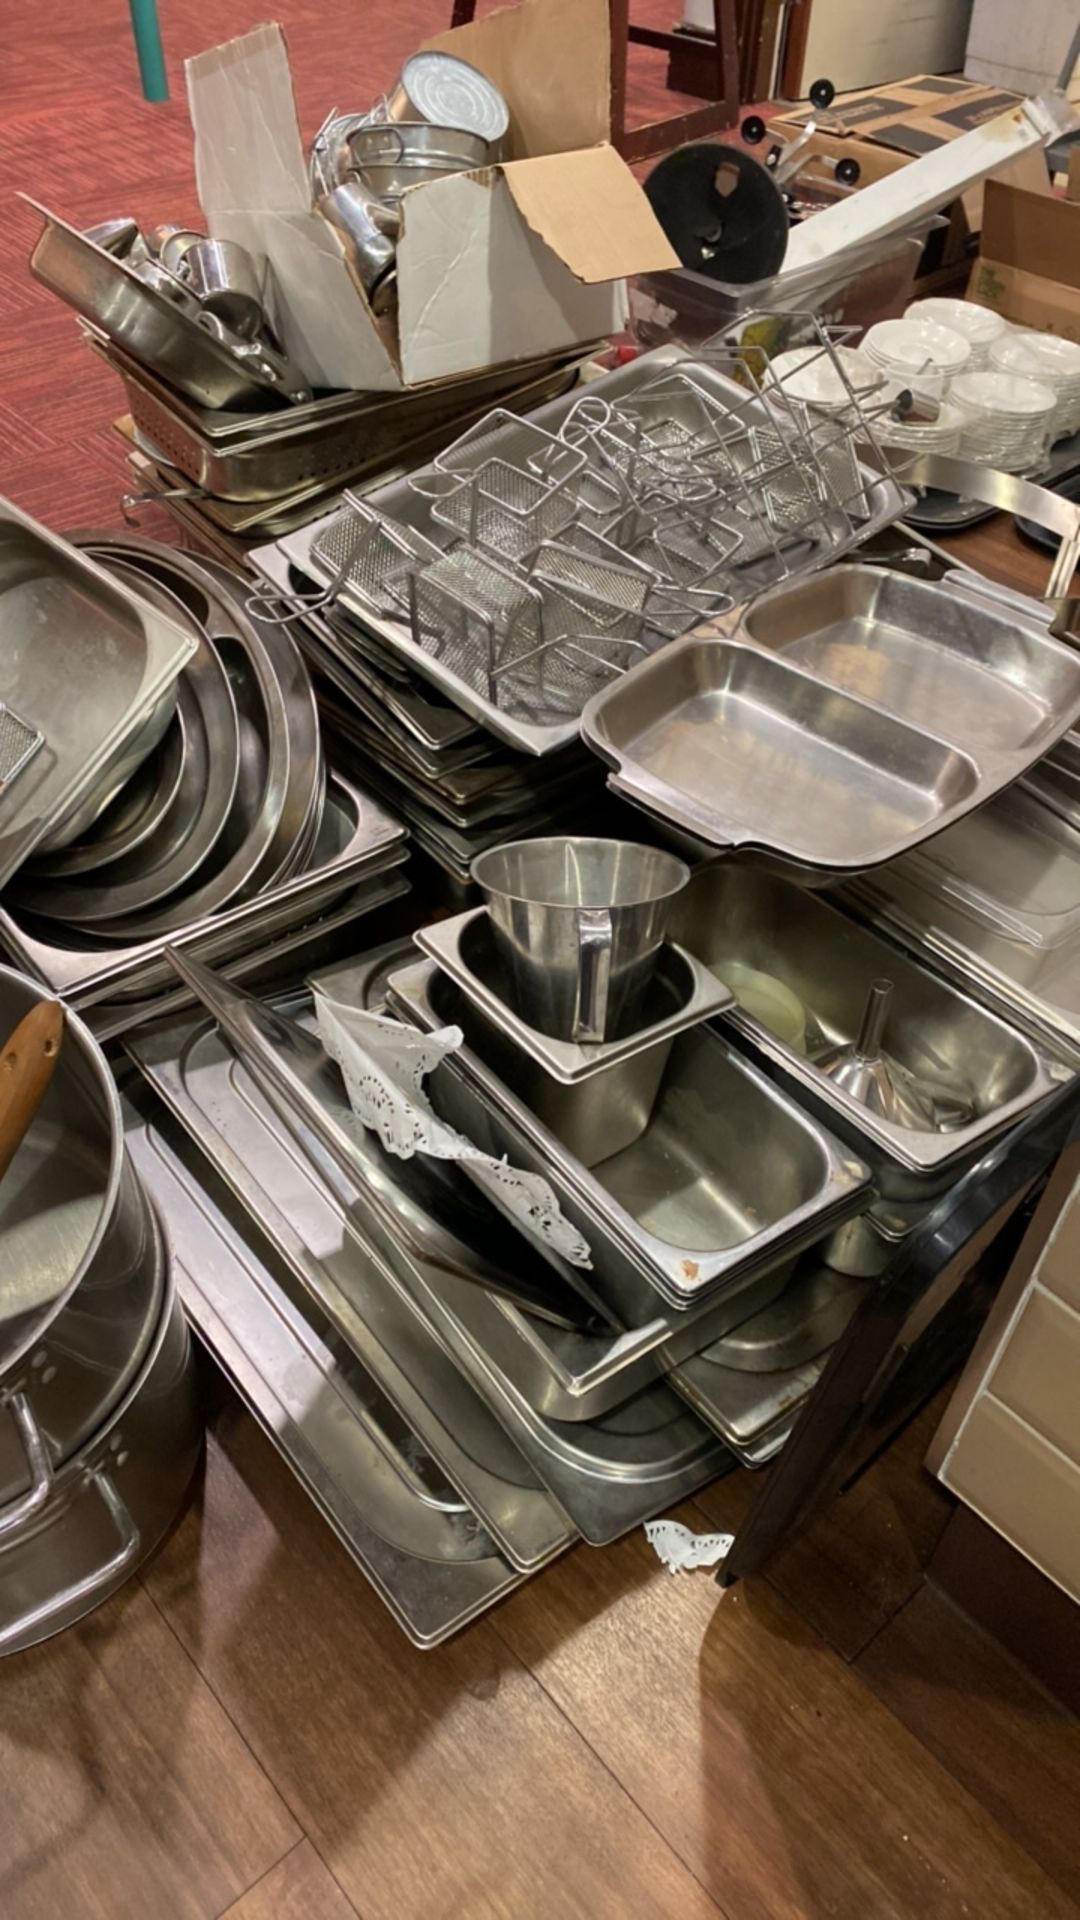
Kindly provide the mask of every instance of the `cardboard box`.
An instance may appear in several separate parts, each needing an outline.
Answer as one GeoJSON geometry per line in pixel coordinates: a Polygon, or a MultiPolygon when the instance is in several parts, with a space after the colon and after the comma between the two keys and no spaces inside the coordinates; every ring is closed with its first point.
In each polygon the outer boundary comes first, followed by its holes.
{"type": "Polygon", "coordinates": [[[1080,171],[1074,167],[1065,199],[996,180],[987,184],[980,255],[970,277],[967,296],[1018,324],[1080,342],[1080,171]]]}
{"type": "Polygon", "coordinates": [[[402,198],[397,317],[375,318],[348,263],[340,235],[314,210],[284,35],[271,23],[186,62],[199,198],[211,235],[237,240],[272,269],[273,310],[284,345],[313,386],[382,391],[416,386],[569,347],[620,331],[626,316],[625,279],[632,273],[678,267],[678,260],[635,179],[609,142],[609,49],[608,0],[524,0],[522,4],[428,42],[461,54],[501,86],[511,111],[507,158],[493,166],[412,188],[402,198]]]}
{"type": "MultiPolygon", "coordinates": [[[[909,80],[841,96],[821,115],[811,109],[774,119],[769,126],[791,139],[810,118],[824,119],[827,128],[815,133],[808,149],[831,159],[856,158],[860,166],[860,186],[870,185],[1016,106],[1022,96],[993,87],[947,76],[919,75],[909,80]]],[[[983,184],[973,187],[952,205],[948,231],[935,239],[924,264],[927,272],[962,263],[970,256],[982,222],[983,184]]],[[[1002,170],[1002,175],[1033,186],[1039,168],[1045,176],[1045,164],[1040,155],[1023,154],[1002,170]]]]}

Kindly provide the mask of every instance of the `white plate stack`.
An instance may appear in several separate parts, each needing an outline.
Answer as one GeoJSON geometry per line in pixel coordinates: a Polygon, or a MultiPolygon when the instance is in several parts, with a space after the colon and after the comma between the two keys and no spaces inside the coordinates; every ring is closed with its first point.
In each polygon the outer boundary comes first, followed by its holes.
{"type": "Polygon", "coordinates": [[[961,375],[951,383],[949,398],[964,415],[959,450],[963,458],[1014,473],[1037,472],[1045,461],[1054,427],[1056,397],[1053,388],[1045,383],[991,368],[961,375]]]}
{"type": "Polygon", "coordinates": [[[968,341],[972,353],[964,371],[974,371],[987,365],[993,343],[1010,332],[1009,323],[1001,315],[963,299],[942,296],[925,298],[911,303],[905,310],[905,318],[926,320],[945,327],[968,341]]]}
{"type": "Polygon", "coordinates": [[[930,408],[934,403],[919,407],[908,417],[897,417],[890,413],[880,416],[874,424],[878,441],[884,446],[906,448],[919,453],[956,454],[959,449],[961,432],[965,423],[963,414],[950,400],[945,399],[936,404],[931,414],[930,408]]]}
{"type": "Polygon", "coordinates": [[[1055,402],[1051,439],[1057,440],[1074,435],[1080,428],[1080,344],[1048,333],[1016,329],[992,345],[990,356],[991,366],[1001,372],[1036,381],[1054,390],[1055,402]]]}
{"type": "Polygon", "coordinates": [[[866,333],[861,350],[896,386],[910,388],[915,394],[935,399],[942,398],[950,381],[967,370],[971,360],[971,346],[966,338],[933,320],[906,317],[879,322],[866,333]]]}
{"type": "Polygon", "coordinates": [[[770,380],[780,386],[789,398],[831,415],[842,415],[851,408],[853,398],[860,403],[877,390],[885,391],[881,369],[861,351],[839,344],[830,351],[818,345],[790,349],[775,356],[770,365],[770,380]]]}

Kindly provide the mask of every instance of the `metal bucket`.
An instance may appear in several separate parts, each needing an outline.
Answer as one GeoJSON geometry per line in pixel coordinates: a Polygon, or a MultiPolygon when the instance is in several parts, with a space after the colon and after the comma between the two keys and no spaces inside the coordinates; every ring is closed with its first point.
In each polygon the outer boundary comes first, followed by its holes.
{"type": "MultiPolygon", "coordinates": [[[[67,1010],[60,1057],[44,1099],[0,1187],[0,1542],[34,1515],[48,1495],[41,1488],[46,1472],[68,1460],[106,1417],[141,1366],[158,1319],[165,1285],[165,1260],[154,1217],[125,1151],[118,1095],[105,1057],[79,1018],[67,1010]]],[[[0,967],[0,1034],[5,1036],[47,995],[42,987],[10,969],[0,967]]]]}

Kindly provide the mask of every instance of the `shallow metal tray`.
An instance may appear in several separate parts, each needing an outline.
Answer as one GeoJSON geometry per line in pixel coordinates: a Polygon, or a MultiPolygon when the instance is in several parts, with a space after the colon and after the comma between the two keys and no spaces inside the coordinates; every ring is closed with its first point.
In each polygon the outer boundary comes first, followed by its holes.
{"type": "Polygon", "coordinates": [[[800,1052],[736,1005],[724,1016],[782,1071],[786,1081],[808,1090],[863,1154],[870,1143],[914,1171],[931,1171],[963,1158],[1070,1076],[1061,1064],[976,1002],[851,920],[816,894],[749,867],[720,864],[699,870],[673,908],[672,933],[708,967],[736,963],[772,975],[794,993],[807,1012],[809,1052],[800,1052]],[[921,1132],[896,1125],[868,1110],[814,1064],[814,1051],[855,1040],[869,988],[881,976],[895,984],[885,1045],[911,1072],[973,1101],[977,1117],[966,1126],[946,1132],[921,1132]]]}
{"type": "Polygon", "coordinates": [[[587,743],[615,770],[608,778],[611,790],[713,847],[756,849],[826,873],[863,870],[913,846],[995,792],[996,786],[965,752],[845,693],[834,690],[783,660],[704,630],[678,640],[591,699],[581,726],[587,743]]]}
{"type": "MultiPolygon", "coordinates": [[[[415,671],[442,689],[459,706],[504,741],[524,752],[539,755],[551,752],[579,735],[579,719],[546,721],[514,716],[486,699],[414,642],[405,623],[376,617],[346,590],[341,598],[358,620],[401,654],[415,671]]],[[[371,505],[380,512],[412,528],[445,549],[454,536],[431,515],[431,504],[407,480],[397,480],[366,495],[371,505]]],[[[606,400],[626,398],[663,369],[694,358],[681,348],[661,348],[601,377],[590,385],[590,394],[606,400]]],[[[866,476],[867,515],[860,537],[868,537],[901,514],[908,500],[894,480],[866,476]]],[[[280,543],[284,555],[303,572],[329,585],[330,573],[312,552],[329,522],[324,519],[285,537],[280,543]]],[[[695,360],[695,382],[745,408],[747,393],[717,373],[709,373],[695,360]]],[[[557,432],[575,401],[566,395],[536,410],[529,418],[548,431],[557,432]]],[[[807,572],[832,560],[843,548],[821,544],[804,556],[807,572]]]]}
{"type": "Polygon", "coordinates": [[[490,1532],[500,1550],[521,1571],[535,1570],[572,1542],[576,1535],[489,1411],[418,1320],[387,1263],[359,1236],[304,1154],[283,1130],[272,1107],[200,1008],[194,1016],[157,1026],[128,1045],[129,1054],[291,1273],[296,1286],[360,1361],[490,1532]]]}
{"type": "MultiPolygon", "coordinates": [[[[542,1173],[552,1183],[564,1211],[593,1249],[597,1287],[602,1283],[600,1241],[619,1251],[658,1294],[676,1309],[693,1305],[719,1290],[741,1286],[796,1254],[858,1210],[869,1183],[868,1169],[711,1029],[703,1026],[676,1037],[648,1122],[633,1143],[586,1169],[469,1045],[442,1063],[429,1087],[439,1111],[483,1147],[542,1173]],[[466,1128],[455,1110],[463,1081],[480,1093],[488,1125],[481,1135],[474,1101],[466,1128]]],[[[426,1031],[469,1018],[462,996],[430,962],[393,974],[389,988],[392,1007],[426,1031]]],[[[632,1323],[638,1303],[612,1299],[614,1309],[632,1323]]],[[[597,1115],[598,1138],[603,1139],[604,1120],[597,1115]]],[[[473,1043],[485,1044],[482,1034],[472,1030],[473,1043]]],[[[575,1093],[592,1093],[588,1082],[575,1093]]]]}
{"type": "Polygon", "coordinates": [[[0,906],[0,942],[18,965],[81,1008],[116,997],[117,990],[127,986],[141,994],[173,978],[161,956],[167,943],[204,955],[218,939],[228,939],[230,950],[259,943],[268,918],[287,906],[299,919],[369,875],[400,863],[408,857],[406,830],[379,805],[335,771],[329,775],[329,812],[323,826],[324,844],[331,849],[327,857],[265,894],[129,948],[60,945],[44,930],[24,922],[0,906]]]}
{"type": "Polygon", "coordinates": [[[521,1583],[522,1576],[503,1558],[468,1504],[454,1491],[423,1444],[313,1304],[299,1295],[266,1247],[252,1242],[240,1211],[205,1166],[192,1166],[192,1150],[146,1106],[145,1093],[125,1098],[126,1140],[135,1165],[168,1220],[179,1288],[187,1317],[353,1559],[415,1647],[433,1648],[521,1583]]]}
{"type": "Polygon", "coordinates": [[[751,643],[927,732],[949,739],[975,758],[991,790],[1016,778],[1060,739],[1080,716],[1080,657],[1048,632],[1049,612],[1034,602],[1005,602],[990,585],[984,593],[973,575],[955,575],[934,583],[880,567],[850,563],[764,593],[728,630],[751,643]]]}
{"type": "Polygon", "coordinates": [[[516,1012],[511,1003],[511,987],[494,942],[486,906],[416,929],[415,940],[421,951],[449,976],[492,1024],[530,1060],[563,1085],[575,1085],[669,1039],[732,1005],[732,991],[691,953],[668,941],[661,950],[645,1007],[643,1024],[632,1033],[603,1043],[578,1043],[560,1040],[534,1030],[516,1012]]]}

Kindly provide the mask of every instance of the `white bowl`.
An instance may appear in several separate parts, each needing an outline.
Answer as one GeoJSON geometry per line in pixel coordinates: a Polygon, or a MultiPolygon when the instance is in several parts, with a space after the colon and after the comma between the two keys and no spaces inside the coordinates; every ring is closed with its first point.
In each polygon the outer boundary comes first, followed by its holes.
{"type": "Polygon", "coordinates": [[[855,398],[880,384],[880,372],[872,360],[857,350],[840,345],[833,349],[836,359],[819,345],[792,349],[775,356],[771,364],[771,376],[789,397],[826,411],[841,411],[851,406],[853,393],[855,398]]]}
{"type": "Polygon", "coordinates": [[[967,339],[975,354],[985,353],[993,342],[1009,331],[1009,324],[1001,315],[963,299],[938,296],[915,301],[906,308],[904,318],[923,319],[942,325],[967,339]]]}

